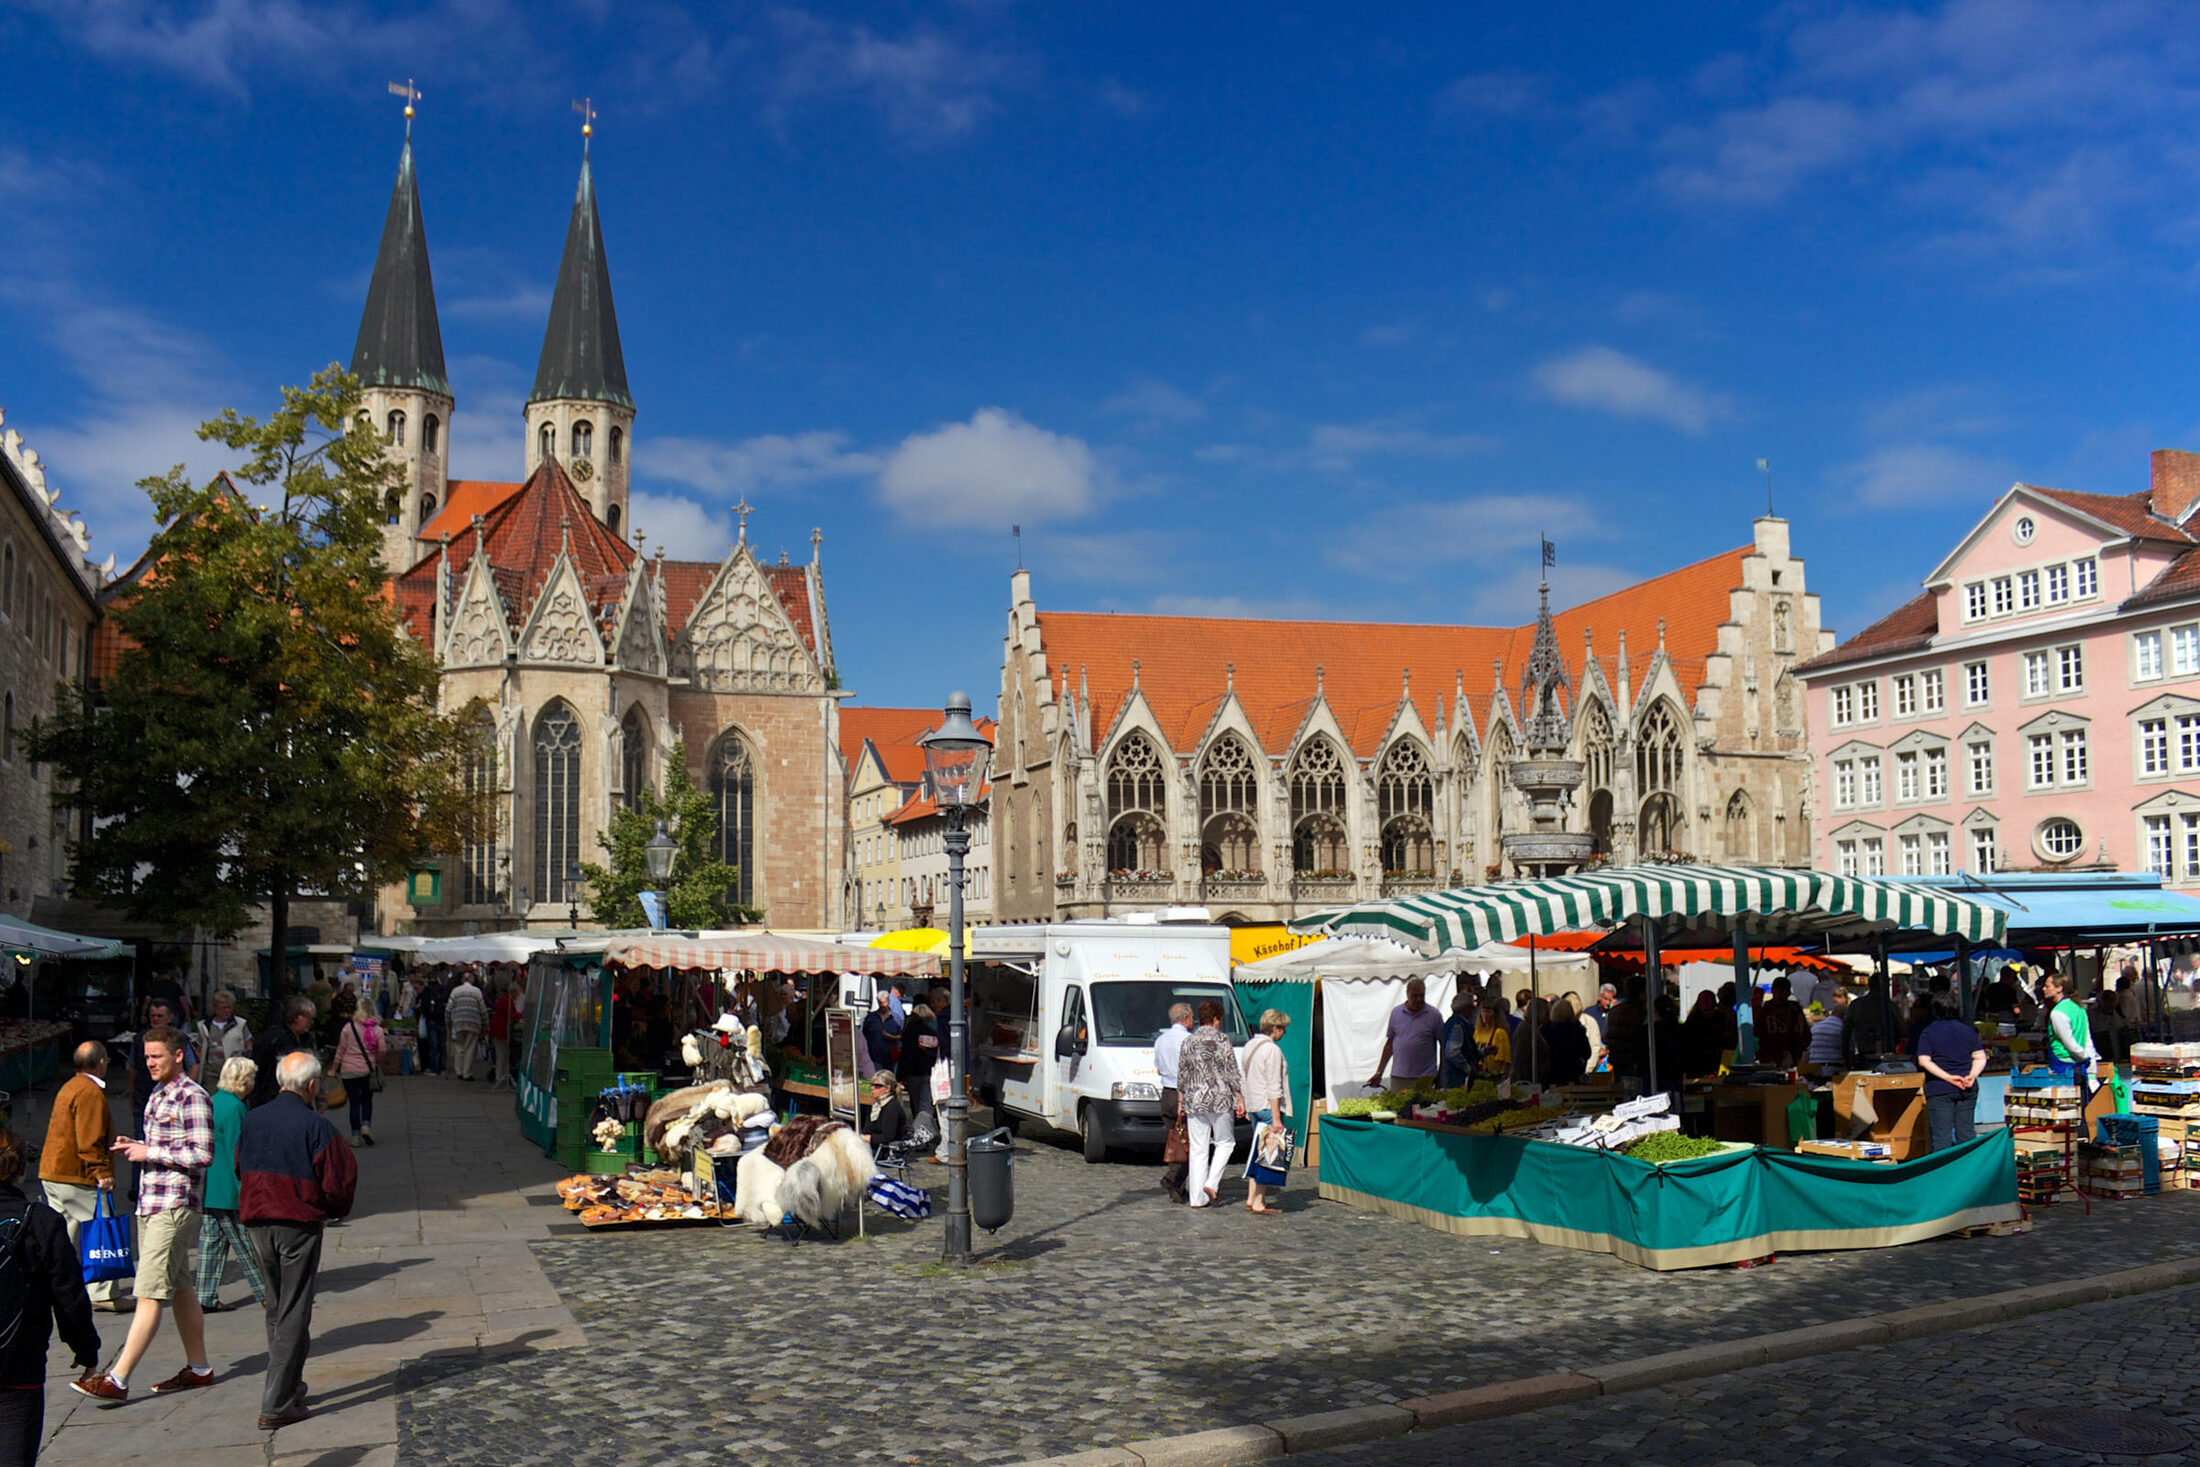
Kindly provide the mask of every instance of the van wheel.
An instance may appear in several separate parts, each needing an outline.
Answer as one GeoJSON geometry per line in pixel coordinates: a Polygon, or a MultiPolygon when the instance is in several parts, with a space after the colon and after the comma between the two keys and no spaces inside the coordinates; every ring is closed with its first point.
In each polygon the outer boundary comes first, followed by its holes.
{"type": "Polygon", "coordinates": [[[1106,1159],[1107,1146],[1094,1111],[1088,1107],[1080,1112],[1080,1131],[1082,1139],[1084,1160],[1089,1163],[1100,1163],[1106,1159]]]}

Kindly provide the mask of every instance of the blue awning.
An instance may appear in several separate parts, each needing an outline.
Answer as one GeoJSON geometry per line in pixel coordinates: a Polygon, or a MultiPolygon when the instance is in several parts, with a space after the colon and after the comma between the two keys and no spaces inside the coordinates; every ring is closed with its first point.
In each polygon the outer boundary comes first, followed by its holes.
{"type": "Polygon", "coordinates": [[[1981,878],[1910,878],[1915,884],[1949,888],[2007,911],[2007,946],[2015,948],[2076,939],[2129,940],[2154,935],[2200,934],[2200,897],[2162,888],[2156,876],[2125,873],[2086,873],[2069,876],[1997,876],[1981,878]]]}

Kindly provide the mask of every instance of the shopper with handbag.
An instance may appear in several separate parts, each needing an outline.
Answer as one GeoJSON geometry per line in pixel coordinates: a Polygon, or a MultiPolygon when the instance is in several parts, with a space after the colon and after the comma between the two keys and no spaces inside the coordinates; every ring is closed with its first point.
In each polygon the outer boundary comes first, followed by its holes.
{"type": "MultiPolygon", "coordinates": [[[[1270,1216],[1282,1210],[1265,1204],[1264,1186],[1281,1186],[1282,1172],[1270,1164],[1279,1152],[1272,1129],[1280,1127],[1288,1134],[1284,1121],[1292,1116],[1287,1061],[1279,1042],[1291,1022],[1289,1016],[1274,1008],[1261,1014],[1257,1032],[1246,1048],[1243,1064],[1245,1112],[1257,1125],[1247,1165],[1248,1194],[1247,1211],[1270,1216]]],[[[1283,1160],[1288,1161],[1290,1146],[1286,1139],[1279,1150],[1283,1160]]]]}
{"type": "Polygon", "coordinates": [[[1245,1116],[1247,1108],[1238,1057],[1222,1027],[1223,1011],[1220,1001],[1204,998],[1197,1006],[1198,1025],[1185,1040],[1178,1060],[1181,1102],[1188,1119],[1190,1150],[1188,1188],[1190,1208],[1206,1207],[1215,1200],[1235,1142],[1233,1116],[1245,1116]]]}
{"type": "MultiPolygon", "coordinates": [[[[39,1167],[46,1202],[65,1219],[70,1247],[77,1248],[82,1226],[96,1217],[103,1192],[111,1204],[115,1176],[111,1153],[113,1130],[106,1086],[110,1059],[106,1047],[94,1039],[79,1044],[73,1054],[74,1074],[55,1096],[39,1167]]],[[[89,1285],[93,1309],[123,1314],[133,1307],[117,1299],[116,1279],[105,1279],[89,1285]]]]}
{"type": "Polygon", "coordinates": [[[372,1145],[373,1094],[381,1088],[382,1078],[378,1063],[381,1040],[379,1025],[371,1011],[361,1008],[347,1019],[339,1032],[335,1058],[335,1071],[345,1090],[353,1146],[372,1145]]]}
{"type": "Polygon", "coordinates": [[[1154,1045],[1155,1067],[1161,1087],[1162,1115],[1168,1127],[1164,1147],[1164,1166],[1159,1183],[1175,1202],[1184,1203],[1190,1200],[1186,1183],[1190,1157],[1188,1124],[1180,1101],[1179,1076],[1179,1055],[1193,1024],[1193,1010],[1189,1004],[1179,1002],[1169,1008],[1169,1024],[1157,1038],[1154,1045]]]}

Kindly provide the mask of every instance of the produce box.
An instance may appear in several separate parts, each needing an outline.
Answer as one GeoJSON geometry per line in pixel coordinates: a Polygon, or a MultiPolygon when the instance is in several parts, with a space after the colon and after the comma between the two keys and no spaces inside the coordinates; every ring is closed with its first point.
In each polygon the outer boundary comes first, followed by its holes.
{"type": "Polygon", "coordinates": [[[1887,1143],[1870,1141],[1806,1140],[1797,1143],[1795,1150],[1800,1154],[1826,1156],[1889,1165],[1896,1164],[1892,1149],[1887,1143]]]}

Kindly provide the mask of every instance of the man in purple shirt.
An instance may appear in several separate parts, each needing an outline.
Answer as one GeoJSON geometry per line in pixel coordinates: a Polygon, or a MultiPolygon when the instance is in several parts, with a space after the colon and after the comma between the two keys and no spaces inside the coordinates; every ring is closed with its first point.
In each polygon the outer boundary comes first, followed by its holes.
{"type": "Polygon", "coordinates": [[[1386,1068],[1393,1071],[1393,1084],[1402,1089],[1421,1079],[1434,1080],[1438,1073],[1442,1017],[1425,1000],[1425,983],[1416,977],[1407,983],[1405,1002],[1391,1010],[1386,1027],[1386,1036],[1378,1066],[1368,1084],[1380,1090],[1386,1068]]]}

